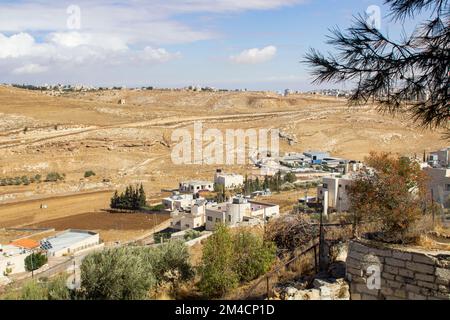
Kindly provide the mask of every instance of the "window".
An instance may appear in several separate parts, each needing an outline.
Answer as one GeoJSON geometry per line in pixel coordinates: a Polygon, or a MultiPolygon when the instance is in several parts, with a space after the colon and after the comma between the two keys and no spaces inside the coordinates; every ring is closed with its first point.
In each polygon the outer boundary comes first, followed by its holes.
{"type": "Polygon", "coordinates": [[[221,219],[220,218],[216,218],[216,223],[222,222],[221,221],[221,219]]]}
{"type": "Polygon", "coordinates": [[[187,228],[190,228],[190,225],[189,224],[185,224],[186,229],[187,228]]]}
{"type": "Polygon", "coordinates": [[[323,188],[326,189],[328,188],[328,184],[324,183],[323,184],[323,188]]]}
{"type": "Polygon", "coordinates": [[[228,220],[230,223],[232,218],[231,215],[228,215],[228,220]]]}
{"type": "Polygon", "coordinates": [[[445,189],[446,191],[450,191],[450,184],[446,184],[445,189]]]}
{"type": "Polygon", "coordinates": [[[342,185],[340,184],[337,186],[340,188],[342,188],[342,185]]]}
{"type": "Polygon", "coordinates": [[[208,215],[207,220],[211,222],[213,221],[213,218],[210,216],[209,217],[208,215]]]}

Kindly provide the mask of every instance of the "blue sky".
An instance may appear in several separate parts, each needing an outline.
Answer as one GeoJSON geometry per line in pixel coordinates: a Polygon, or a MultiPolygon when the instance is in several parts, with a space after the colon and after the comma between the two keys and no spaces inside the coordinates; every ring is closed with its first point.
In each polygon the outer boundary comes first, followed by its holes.
{"type": "Polygon", "coordinates": [[[381,10],[381,30],[395,35],[403,28],[410,30],[414,22],[408,22],[405,26],[393,23],[386,17],[387,9],[380,0],[164,0],[141,1],[75,0],[69,2],[41,1],[0,1],[0,82],[15,83],[63,83],[95,85],[110,85],[174,87],[193,85],[213,86],[223,88],[244,88],[260,90],[280,90],[287,88],[298,90],[309,90],[314,88],[305,66],[299,63],[308,48],[313,47],[323,51],[332,49],[324,44],[329,28],[336,26],[344,28],[350,25],[353,15],[364,12],[371,6],[379,6],[381,10]]]}

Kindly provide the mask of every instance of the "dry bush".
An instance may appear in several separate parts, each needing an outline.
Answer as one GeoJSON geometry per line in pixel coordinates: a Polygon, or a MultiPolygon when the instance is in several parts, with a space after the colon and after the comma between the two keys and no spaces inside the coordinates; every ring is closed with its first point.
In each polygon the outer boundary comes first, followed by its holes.
{"type": "Polygon", "coordinates": [[[266,240],[272,241],[277,245],[278,249],[287,249],[292,251],[309,243],[318,237],[319,233],[319,226],[312,224],[310,219],[306,216],[302,215],[286,215],[271,221],[267,226],[265,236],[266,240]]]}

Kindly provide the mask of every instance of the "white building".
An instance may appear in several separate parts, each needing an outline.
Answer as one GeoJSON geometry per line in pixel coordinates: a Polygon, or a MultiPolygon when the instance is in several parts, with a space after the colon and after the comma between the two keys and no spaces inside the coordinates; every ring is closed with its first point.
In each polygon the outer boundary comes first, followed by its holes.
{"type": "Polygon", "coordinates": [[[94,232],[89,231],[69,229],[55,236],[41,240],[41,249],[47,252],[47,257],[60,257],[66,255],[70,255],[99,245],[100,241],[99,234],[94,232]]]}
{"type": "Polygon", "coordinates": [[[189,229],[199,228],[205,225],[206,201],[204,200],[196,200],[194,204],[186,211],[180,211],[176,210],[170,213],[172,218],[171,225],[172,228],[182,231],[189,229]]]}
{"type": "Polygon", "coordinates": [[[32,251],[25,249],[12,245],[0,245],[0,278],[8,276],[13,274],[25,272],[26,271],[25,266],[25,259],[32,251]]]}
{"type": "Polygon", "coordinates": [[[229,226],[235,226],[245,221],[247,221],[253,218],[265,219],[279,215],[279,206],[277,205],[267,203],[252,201],[239,197],[234,197],[231,202],[218,204],[206,207],[206,218],[205,229],[209,231],[215,230],[217,224],[225,224],[229,226]]]}
{"type": "Polygon", "coordinates": [[[237,188],[243,186],[244,182],[244,178],[242,175],[236,174],[228,174],[221,171],[223,170],[218,169],[215,174],[214,179],[214,183],[218,185],[221,185],[225,187],[225,189],[232,189],[237,188]]]}
{"type": "Polygon", "coordinates": [[[441,204],[445,207],[450,207],[450,168],[425,168],[424,170],[426,174],[427,174],[429,178],[428,183],[429,188],[433,194],[433,198],[436,202],[441,204]]]}
{"type": "Polygon", "coordinates": [[[189,193],[197,193],[201,191],[214,191],[214,183],[210,181],[190,180],[192,181],[187,181],[179,183],[179,190],[180,192],[189,193]]]}
{"type": "Polygon", "coordinates": [[[433,152],[430,153],[428,157],[428,164],[433,167],[439,167],[446,168],[450,166],[450,147],[449,147],[433,152]]]}
{"type": "Polygon", "coordinates": [[[324,207],[331,208],[335,209],[337,212],[348,211],[350,207],[350,201],[348,195],[348,189],[353,180],[350,175],[345,175],[341,177],[335,176],[323,177],[322,181],[322,185],[318,186],[317,193],[317,198],[323,202],[324,207]],[[328,192],[328,196],[325,196],[325,192],[328,192]],[[325,204],[324,199],[327,200],[325,204]]]}
{"type": "Polygon", "coordinates": [[[194,196],[191,192],[191,194],[183,194],[175,193],[168,197],[167,197],[162,200],[162,204],[165,206],[166,210],[172,211],[177,210],[182,211],[192,206],[194,201],[194,196]]]}

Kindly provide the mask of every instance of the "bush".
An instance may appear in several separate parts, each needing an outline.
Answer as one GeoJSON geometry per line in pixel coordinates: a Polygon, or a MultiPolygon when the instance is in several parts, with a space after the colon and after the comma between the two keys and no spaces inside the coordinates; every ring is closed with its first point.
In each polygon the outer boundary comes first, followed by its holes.
{"type": "Polygon", "coordinates": [[[189,254],[185,245],[179,241],[173,241],[155,248],[145,247],[126,247],[110,249],[88,255],[83,262],[81,268],[81,286],[85,298],[97,300],[140,299],[148,298],[151,290],[162,284],[169,283],[176,288],[180,282],[190,279],[193,275],[193,271],[189,261],[189,254]]]}
{"type": "Polygon", "coordinates": [[[194,230],[187,230],[185,234],[184,235],[184,240],[188,241],[192,240],[201,236],[201,232],[194,230]]]}
{"type": "Polygon", "coordinates": [[[41,282],[33,279],[26,281],[23,285],[19,290],[15,290],[14,287],[11,287],[7,290],[5,295],[1,297],[1,299],[14,300],[70,300],[72,297],[72,291],[66,287],[67,275],[65,274],[61,274],[50,280],[44,279],[46,280],[41,282]]]}
{"type": "Polygon", "coordinates": [[[213,235],[208,238],[203,249],[202,263],[200,268],[201,276],[199,287],[205,296],[210,297],[218,297],[222,296],[230,290],[238,286],[239,281],[239,277],[233,269],[233,264],[235,260],[234,255],[235,255],[234,248],[233,239],[228,228],[221,224],[216,230],[213,235]]]}
{"type": "Polygon", "coordinates": [[[255,279],[268,271],[275,260],[276,255],[276,246],[271,242],[265,242],[262,237],[253,234],[247,231],[241,231],[233,236],[225,225],[221,225],[206,242],[203,251],[202,264],[200,269],[201,275],[201,279],[199,285],[200,290],[208,297],[221,297],[235,287],[241,282],[246,282],[255,279]]]}
{"type": "Polygon", "coordinates": [[[96,172],[91,171],[93,170],[89,170],[85,172],[84,175],[85,178],[89,178],[89,177],[97,175],[94,173],[96,172]]]}
{"type": "Polygon", "coordinates": [[[59,173],[55,172],[49,172],[46,177],[45,182],[55,182],[64,180],[64,175],[60,175],[59,173]]]}
{"type": "Polygon", "coordinates": [[[358,225],[363,221],[374,222],[378,224],[379,233],[377,235],[378,239],[388,242],[411,242],[420,236],[419,232],[412,232],[418,223],[431,207],[426,194],[425,173],[420,169],[419,164],[404,157],[395,158],[388,153],[371,153],[370,157],[365,160],[373,170],[362,171],[349,188],[349,193],[354,224],[358,225]]]}
{"type": "Polygon", "coordinates": [[[154,242],[157,243],[161,243],[165,241],[170,239],[171,238],[171,234],[168,232],[158,232],[153,235],[154,242]]]}
{"type": "Polygon", "coordinates": [[[142,263],[140,257],[131,253],[125,246],[124,248],[116,248],[93,253],[87,256],[83,261],[81,267],[81,287],[84,293],[86,299],[95,300],[140,300],[146,298],[149,290],[155,284],[155,280],[152,274],[147,272],[148,271],[142,263]]]}
{"type": "Polygon", "coordinates": [[[47,263],[48,260],[46,255],[45,255],[41,253],[32,253],[32,254],[26,257],[25,260],[25,267],[27,271],[32,271],[36,270],[40,268],[47,263]]]}
{"type": "Polygon", "coordinates": [[[276,253],[276,247],[274,243],[270,242],[265,242],[262,237],[253,234],[249,232],[239,232],[234,238],[234,243],[236,255],[234,264],[235,272],[238,274],[240,281],[250,281],[269,271],[275,259],[276,253]]]}

